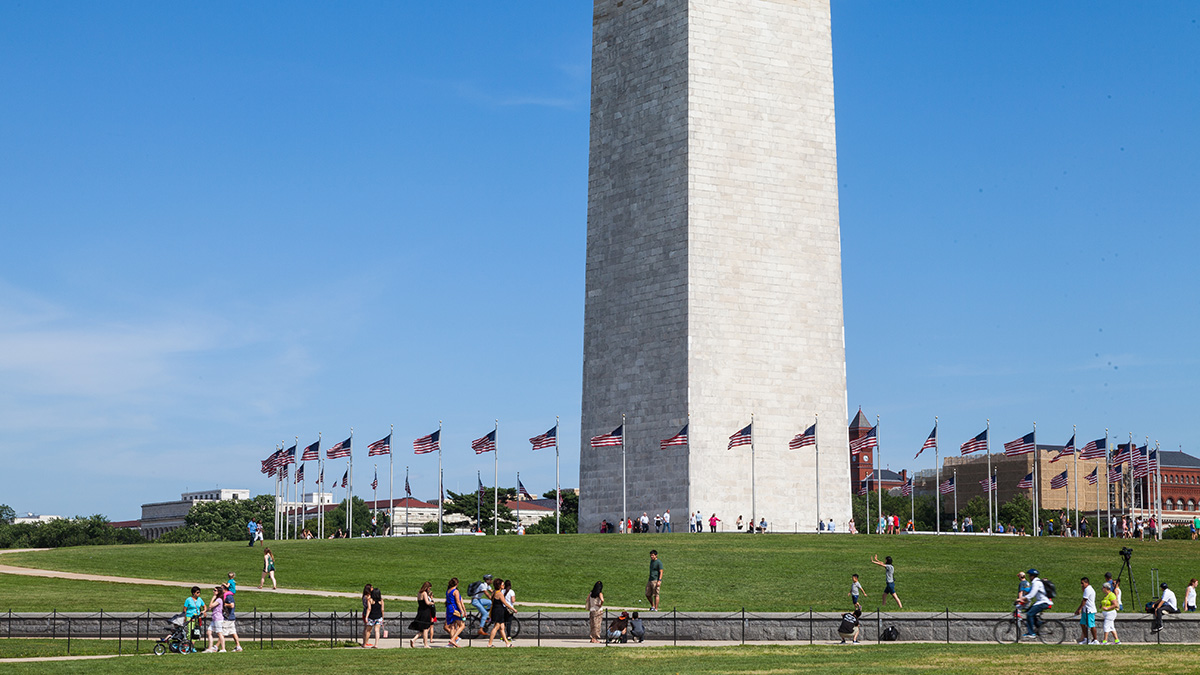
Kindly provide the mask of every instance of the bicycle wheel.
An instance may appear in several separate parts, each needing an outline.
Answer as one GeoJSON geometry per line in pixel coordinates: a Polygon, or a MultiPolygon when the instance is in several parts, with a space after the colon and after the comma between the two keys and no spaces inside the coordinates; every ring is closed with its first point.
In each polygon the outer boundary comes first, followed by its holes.
{"type": "Polygon", "coordinates": [[[160,642],[154,646],[153,653],[158,656],[166,655],[168,648],[166,643],[160,642]]]}
{"type": "Polygon", "coordinates": [[[993,633],[995,639],[1002,644],[1010,644],[1018,642],[1021,634],[1021,631],[1017,621],[1010,619],[1005,619],[997,622],[994,626],[993,633]]]}
{"type": "Polygon", "coordinates": [[[468,635],[476,635],[479,627],[479,620],[477,615],[473,613],[466,615],[464,620],[465,626],[464,632],[468,635]]]}
{"type": "Polygon", "coordinates": [[[185,640],[180,643],[179,652],[186,654],[196,652],[193,642],[189,640],[185,640]]]}
{"type": "Polygon", "coordinates": [[[1045,644],[1051,644],[1055,645],[1060,644],[1064,641],[1066,633],[1066,627],[1061,621],[1053,620],[1048,620],[1043,622],[1039,630],[1039,641],[1045,644]]]}
{"type": "Polygon", "coordinates": [[[519,635],[521,631],[521,624],[519,619],[514,616],[510,620],[510,622],[507,627],[508,633],[508,637],[511,639],[516,639],[519,635]]]}

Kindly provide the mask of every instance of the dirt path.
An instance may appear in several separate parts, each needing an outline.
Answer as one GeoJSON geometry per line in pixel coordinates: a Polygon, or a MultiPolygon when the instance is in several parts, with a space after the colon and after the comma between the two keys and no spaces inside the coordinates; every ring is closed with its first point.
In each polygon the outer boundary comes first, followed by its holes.
{"type": "MultiPolygon", "coordinates": [[[[190,588],[193,586],[208,587],[212,582],[186,582],[77,573],[4,565],[0,564],[0,573],[33,577],[52,578],[132,584],[190,588]]],[[[243,586],[243,590],[253,590],[257,592],[297,595],[359,599],[362,593],[318,590],[281,588],[275,590],[265,589],[260,590],[252,586],[243,586]]],[[[520,606],[553,608],[564,609],[586,609],[583,605],[552,603],[516,602],[520,606]]],[[[417,598],[412,596],[383,595],[388,600],[416,602],[417,598]]],[[[0,554],[8,553],[45,551],[51,549],[13,549],[0,550],[0,554]]]]}

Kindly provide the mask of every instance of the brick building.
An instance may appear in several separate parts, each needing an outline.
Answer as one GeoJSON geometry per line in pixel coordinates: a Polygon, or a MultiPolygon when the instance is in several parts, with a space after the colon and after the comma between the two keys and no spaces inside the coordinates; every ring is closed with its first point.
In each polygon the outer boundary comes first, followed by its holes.
{"type": "MultiPolygon", "coordinates": [[[[874,458],[873,454],[878,449],[867,449],[857,455],[850,454],[850,486],[852,494],[857,494],[862,485],[863,481],[868,481],[868,491],[875,491],[880,487],[884,490],[888,490],[901,487],[908,479],[908,474],[906,469],[896,472],[886,469],[876,470],[873,465],[874,458]]],[[[849,425],[849,440],[854,441],[868,433],[874,425],[869,421],[860,408],[849,425]]]]}

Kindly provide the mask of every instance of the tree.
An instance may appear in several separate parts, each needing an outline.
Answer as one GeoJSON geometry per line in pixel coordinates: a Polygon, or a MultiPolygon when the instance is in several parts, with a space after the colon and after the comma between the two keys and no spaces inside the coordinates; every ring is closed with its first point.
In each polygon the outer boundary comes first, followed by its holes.
{"type": "Polygon", "coordinates": [[[11,524],[16,516],[15,512],[11,507],[6,504],[0,504],[0,524],[11,524]]]}
{"type": "Polygon", "coordinates": [[[990,519],[987,514],[988,508],[988,502],[982,495],[976,495],[969,500],[966,505],[960,507],[959,512],[960,526],[962,521],[966,516],[971,518],[976,532],[986,532],[990,526],[990,519]]]}
{"type": "MultiPolygon", "coordinates": [[[[274,495],[257,495],[249,500],[225,500],[196,503],[185,518],[186,526],[214,536],[219,540],[243,540],[247,538],[246,524],[252,519],[263,524],[265,538],[272,538],[274,531],[274,495]]],[[[180,534],[175,536],[186,538],[193,535],[180,534]]]]}
{"type": "MultiPolygon", "coordinates": [[[[555,516],[551,514],[543,517],[536,523],[526,529],[526,534],[556,534],[556,528],[555,516]]],[[[560,525],[562,534],[572,534],[577,533],[578,527],[577,520],[577,516],[573,514],[562,513],[560,525]]]]}
{"type": "MultiPolygon", "coordinates": [[[[569,515],[578,516],[579,498],[577,492],[568,492],[564,491],[562,494],[562,503],[560,507],[560,514],[564,516],[569,515]]],[[[543,493],[543,498],[554,500],[556,494],[554,489],[543,493]]]]}
{"type": "MultiPolygon", "coordinates": [[[[485,487],[482,497],[475,491],[459,493],[447,490],[450,499],[443,505],[443,514],[459,514],[465,516],[474,523],[479,531],[490,532],[493,527],[493,507],[496,491],[492,488],[485,487]],[[476,522],[477,507],[480,519],[476,522]]],[[[500,488],[498,492],[499,502],[499,531],[506,532],[514,529],[516,525],[516,517],[504,503],[508,500],[516,498],[516,488],[500,488]]]]}
{"type": "MultiPolygon", "coordinates": [[[[386,533],[389,524],[387,509],[373,513],[366,505],[365,501],[359,497],[355,496],[352,503],[353,533],[372,532],[376,534],[386,533]],[[374,514],[377,520],[373,531],[371,521],[374,514]]],[[[346,503],[344,499],[339,505],[325,514],[325,533],[327,537],[335,532],[340,528],[345,532],[346,522],[346,503]]],[[[305,526],[315,533],[317,521],[311,517],[305,526]]]]}

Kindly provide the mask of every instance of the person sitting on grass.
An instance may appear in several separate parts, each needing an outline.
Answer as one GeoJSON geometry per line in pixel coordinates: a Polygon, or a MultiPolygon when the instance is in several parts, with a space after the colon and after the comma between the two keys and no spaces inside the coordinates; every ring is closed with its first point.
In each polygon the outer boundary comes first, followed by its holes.
{"type": "Polygon", "coordinates": [[[609,641],[617,640],[622,643],[628,642],[629,634],[629,613],[622,611],[619,616],[610,623],[608,630],[607,637],[609,641]]]}
{"type": "Polygon", "coordinates": [[[861,609],[856,608],[852,613],[846,613],[842,615],[842,620],[838,628],[838,633],[841,639],[841,644],[845,644],[848,637],[855,644],[859,643],[860,624],[859,619],[861,615],[861,609]]]}

